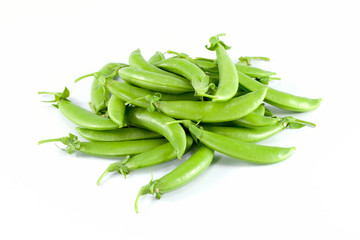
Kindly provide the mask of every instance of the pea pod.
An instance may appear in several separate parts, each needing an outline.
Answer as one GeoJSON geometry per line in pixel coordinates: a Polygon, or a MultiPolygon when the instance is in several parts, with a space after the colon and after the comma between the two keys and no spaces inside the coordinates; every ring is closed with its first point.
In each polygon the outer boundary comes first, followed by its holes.
{"type": "MultiPolygon", "coordinates": [[[[108,82],[107,87],[111,93],[120,99],[126,102],[127,104],[130,103],[138,107],[147,108],[151,111],[155,109],[152,104],[150,100],[155,100],[157,93],[149,90],[130,85],[129,83],[119,82],[112,80],[108,82]]],[[[200,99],[192,93],[175,94],[171,94],[161,93],[161,95],[158,95],[162,100],[167,101],[186,100],[193,101],[197,101],[200,99]]]]}
{"type": "Polygon", "coordinates": [[[128,128],[121,128],[113,130],[92,130],[78,127],[76,129],[81,136],[86,139],[90,141],[101,141],[105,142],[120,141],[128,141],[135,140],[152,139],[161,138],[164,137],[160,134],[155,132],[140,128],[136,128],[132,127],[128,128]]]}
{"type": "Polygon", "coordinates": [[[44,92],[39,92],[39,94],[47,94],[54,95],[55,99],[49,102],[58,102],[54,106],[58,108],[64,116],[74,123],[81,127],[94,130],[110,130],[119,128],[119,126],[110,119],[97,115],[94,113],[86,110],[68,100],[67,98],[70,94],[66,86],[62,93],[44,92]]]}
{"type": "Polygon", "coordinates": [[[130,54],[129,59],[129,65],[130,67],[135,69],[144,71],[149,72],[160,74],[160,76],[164,75],[178,79],[178,80],[186,82],[187,81],[183,78],[177,75],[163,70],[146,61],[142,55],[141,54],[140,49],[137,49],[130,54]]]}
{"type": "MultiPolygon", "coordinates": [[[[311,111],[317,108],[320,104],[322,100],[321,98],[316,99],[312,99],[304,97],[297,96],[270,88],[269,89],[264,100],[264,101],[272,105],[282,109],[291,111],[302,112],[311,111]]],[[[265,86],[264,85],[248,76],[240,72],[238,72],[239,83],[244,87],[250,91],[254,91],[260,88],[265,86]]]]}
{"type": "Polygon", "coordinates": [[[269,61],[270,61],[270,59],[266,57],[262,57],[254,56],[256,57],[243,56],[245,57],[240,57],[239,60],[238,64],[242,65],[249,66],[251,65],[251,61],[254,60],[269,61]]]}
{"type": "Polygon", "coordinates": [[[184,130],[180,124],[168,124],[166,123],[175,121],[174,119],[163,114],[159,112],[150,112],[145,109],[141,108],[137,108],[133,107],[128,109],[127,113],[127,117],[126,119],[129,125],[148,129],[159,133],[165,137],[169,141],[176,151],[178,159],[181,159],[181,157],[184,153],[186,148],[186,135],[184,130]]]}
{"type": "Polygon", "coordinates": [[[112,142],[79,142],[78,137],[72,134],[69,134],[69,137],[65,137],[45,140],[39,141],[38,144],[41,144],[51,142],[60,142],[67,146],[67,152],[70,154],[77,150],[83,153],[96,156],[113,157],[123,156],[130,155],[135,155],[150,150],[167,142],[166,139],[160,139],[138,140],[134,141],[112,142]]]}
{"type": "Polygon", "coordinates": [[[113,79],[117,74],[119,69],[128,65],[121,63],[109,63],[104,66],[100,71],[95,73],[86,75],[79,78],[74,81],[76,82],[86,77],[95,76],[91,86],[91,95],[90,93],[91,101],[89,104],[90,107],[94,113],[101,115],[105,114],[107,107],[108,102],[110,98],[110,94],[108,90],[104,87],[104,83],[105,83],[107,79],[113,79]]]}
{"type": "Polygon", "coordinates": [[[141,188],[135,202],[135,210],[138,214],[138,201],[141,196],[147,194],[155,194],[159,200],[162,194],[179,188],[192,180],[198,176],[204,171],[205,171],[212,161],[213,160],[214,152],[213,150],[201,144],[197,149],[195,153],[186,161],[180,165],[172,171],[161,178],[156,180],[151,180],[149,184],[146,185],[141,188]]]}
{"type": "Polygon", "coordinates": [[[114,123],[118,124],[119,128],[121,128],[125,126],[125,102],[118,98],[114,95],[113,94],[110,98],[108,105],[108,113],[109,117],[114,123]]]}
{"type": "Polygon", "coordinates": [[[275,124],[281,120],[281,118],[275,117],[269,117],[258,114],[253,112],[239,119],[233,121],[232,124],[239,126],[251,128],[255,128],[262,127],[270,126],[275,124]]]}
{"type": "Polygon", "coordinates": [[[186,79],[182,80],[174,77],[152,72],[141,70],[134,68],[128,67],[120,69],[118,73],[121,78],[126,81],[134,85],[150,90],[167,93],[176,94],[194,91],[190,83],[186,79]]]}
{"type": "MultiPolygon", "coordinates": [[[[110,172],[118,172],[126,177],[132,170],[136,169],[143,168],[159,164],[172,160],[176,157],[176,152],[173,146],[169,143],[165,143],[153,149],[139,154],[130,158],[125,159],[111,164],[100,177],[97,182],[98,186],[104,177],[104,176],[110,172]]],[[[187,135],[187,143],[185,153],[189,150],[193,143],[193,139],[187,135]]]]}
{"type": "Polygon", "coordinates": [[[158,110],[171,117],[178,119],[187,119],[195,121],[208,122],[219,122],[232,121],[238,119],[247,115],[255,110],[262,102],[266,94],[267,89],[266,87],[258,91],[246,94],[232,99],[226,102],[196,101],[159,101],[154,103],[154,104],[158,110]]]}
{"type": "Polygon", "coordinates": [[[148,64],[149,63],[153,65],[165,59],[165,58],[164,54],[158,51],[148,60],[148,64]]]}
{"type": "Polygon", "coordinates": [[[186,59],[182,58],[169,58],[157,63],[156,66],[167,71],[175,73],[184,77],[190,81],[197,95],[200,96],[213,97],[207,94],[209,88],[213,87],[213,84],[210,84],[208,76],[197,66],[191,62],[186,59]]]}
{"type": "Polygon", "coordinates": [[[185,121],[184,124],[188,128],[192,135],[199,139],[200,142],[216,151],[234,158],[240,159],[248,162],[260,164],[267,164],[276,163],[284,160],[290,156],[295,149],[295,147],[285,148],[280,147],[259,145],[252,143],[244,142],[234,138],[229,137],[219,134],[207,131],[199,128],[193,123],[189,121],[185,121]]]}
{"type": "Polygon", "coordinates": [[[229,55],[227,54],[226,50],[230,49],[230,47],[226,46],[223,42],[219,40],[219,36],[223,36],[226,34],[219,34],[210,38],[210,47],[206,46],[207,50],[216,51],[217,60],[219,71],[219,84],[215,93],[215,95],[212,100],[216,102],[223,102],[227,101],[233,97],[236,93],[238,88],[238,80],[237,71],[233,62],[229,55]]]}

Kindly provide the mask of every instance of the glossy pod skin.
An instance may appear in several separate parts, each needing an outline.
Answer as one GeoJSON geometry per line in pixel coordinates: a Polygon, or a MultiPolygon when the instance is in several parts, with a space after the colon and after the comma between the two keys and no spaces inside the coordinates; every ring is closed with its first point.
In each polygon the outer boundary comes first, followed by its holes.
{"type": "Polygon", "coordinates": [[[270,126],[257,128],[233,127],[229,126],[205,126],[207,125],[202,126],[204,130],[215,133],[223,135],[246,142],[255,143],[268,138],[272,136],[286,128],[287,124],[285,123],[279,122],[275,124],[270,126]]]}
{"type": "MultiPolygon", "coordinates": [[[[100,177],[97,182],[98,186],[101,181],[106,174],[110,172],[118,172],[126,177],[132,170],[137,169],[143,168],[159,164],[172,160],[176,157],[176,151],[170,143],[165,143],[151,150],[141,153],[130,158],[126,158],[123,160],[111,164],[100,177]]],[[[187,135],[187,144],[185,152],[187,152],[191,147],[193,143],[193,139],[187,135]]]]}
{"type": "Polygon", "coordinates": [[[186,148],[186,134],[184,130],[180,124],[176,123],[172,124],[167,123],[176,121],[172,118],[167,116],[162,113],[158,112],[150,112],[143,108],[131,107],[127,111],[126,119],[129,125],[148,129],[159,133],[165,137],[169,141],[176,151],[177,155],[177,158],[181,159],[181,157],[184,153],[186,148]]]}
{"type": "Polygon", "coordinates": [[[141,54],[140,49],[137,49],[130,54],[129,59],[129,67],[148,72],[156,73],[162,75],[164,75],[175,78],[179,80],[187,82],[185,81],[187,80],[177,75],[163,70],[146,61],[142,55],[141,54]]]}
{"type": "MultiPolygon", "coordinates": [[[[134,86],[127,83],[112,80],[108,82],[107,87],[111,93],[120,99],[128,103],[130,103],[136,106],[144,108],[149,108],[152,104],[144,98],[147,96],[155,96],[156,92],[134,86]]],[[[161,93],[161,99],[165,101],[186,100],[193,101],[197,101],[200,99],[195,96],[193,92],[189,93],[177,94],[171,94],[161,93]]]]}
{"type": "Polygon", "coordinates": [[[206,94],[211,86],[209,82],[209,77],[197,66],[191,62],[186,59],[182,58],[178,58],[174,57],[175,58],[169,58],[157,63],[156,66],[160,68],[177,74],[182,76],[190,81],[195,91],[198,96],[205,96],[212,97],[206,94]]]}
{"type": "Polygon", "coordinates": [[[232,121],[238,119],[247,115],[255,110],[262,103],[267,91],[266,87],[254,92],[248,93],[244,95],[234,98],[226,102],[222,102],[200,101],[197,102],[193,101],[160,101],[154,103],[158,110],[166,114],[167,115],[177,119],[184,119],[196,121],[207,122],[223,122],[232,121]]]}
{"type": "Polygon", "coordinates": [[[118,71],[119,76],[124,80],[134,85],[150,90],[167,93],[173,94],[177,94],[195,91],[191,85],[188,80],[184,79],[184,80],[169,76],[153,72],[151,72],[129,67],[125,67],[118,71]]]}
{"type": "Polygon", "coordinates": [[[133,141],[113,142],[82,142],[78,141],[77,137],[69,133],[70,136],[61,138],[45,140],[39,142],[39,144],[50,142],[61,142],[67,146],[67,151],[70,155],[73,151],[77,150],[83,153],[96,156],[113,157],[123,156],[130,155],[135,155],[150,150],[167,142],[164,138],[160,139],[138,140],[133,141]]]}
{"type": "Polygon", "coordinates": [[[84,128],[95,130],[110,130],[119,128],[118,124],[114,123],[111,119],[107,118],[97,115],[94,113],[86,110],[77,105],[76,105],[69,101],[63,100],[62,100],[58,102],[57,106],[64,116],[77,125],[84,128]]]}
{"type": "Polygon", "coordinates": [[[148,60],[148,64],[149,63],[153,65],[154,65],[159,62],[165,59],[165,58],[164,54],[158,51],[148,60]]]}
{"type": "Polygon", "coordinates": [[[160,134],[155,132],[140,128],[133,128],[135,127],[127,128],[121,128],[113,130],[92,130],[78,127],[76,129],[81,136],[86,139],[90,141],[114,142],[127,141],[136,140],[153,139],[162,138],[164,137],[160,134]]]}
{"type": "Polygon", "coordinates": [[[229,156],[235,158],[243,160],[248,162],[260,164],[270,164],[279,162],[284,160],[290,156],[296,147],[286,148],[270,146],[256,145],[258,144],[244,142],[237,139],[204,130],[200,129],[193,123],[187,120],[184,124],[185,124],[193,135],[197,137],[203,144],[221,153],[229,156]]]}
{"type": "Polygon", "coordinates": [[[239,119],[233,121],[232,124],[239,126],[253,128],[264,127],[273,125],[277,123],[282,119],[280,118],[274,117],[270,117],[264,116],[253,112],[239,119]]]}
{"type": "MultiPolygon", "coordinates": [[[[297,96],[270,88],[269,89],[264,100],[264,101],[272,105],[285,110],[299,112],[304,112],[311,111],[319,107],[322,99],[320,98],[316,99],[312,99],[304,97],[297,96]]],[[[249,90],[254,91],[264,86],[264,85],[248,76],[238,71],[238,77],[240,85],[249,90]]]]}
{"type": "Polygon", "coordinates": [[[206,46],[207,50],[216,51],[217,60],[219,71],[219,83],[214,97],[211,101],[220,102],[224,102],[230,100],[237,93],[238,85],[238,80],[237,71],[233,62],[229,55],[225,51],[231,47],[226,46],[223,42],[219,40],[219,36],[223,36],[226,34],[220,34],[210,38],[210,47],[206,46]]]}
{"type": "Polygon", "coordinates": [[[186,184],[204,172],[213,160],[214,152],[213,150],[203,145],[199,145],[195,153],[187,160],[172,171],[161,178],[156,180],[151,180],[149,184],[146,185],[141,188],[135,202],[135,210],[138,214],[138,208],[137,204],[140,196],[147,194],[155,194],[156,198],[160,199],[161,194],[177,189],[186,184]]]}
{"type": "Polygon", "coordinates": [[[118,98],[114,95],[111,95],[108,105],[108,113],[109,117],[113,122],[117,124],[119,128],[121,128],[125,126],[125,111],[126,105],[125,107],[125,102],[118,98]]]}

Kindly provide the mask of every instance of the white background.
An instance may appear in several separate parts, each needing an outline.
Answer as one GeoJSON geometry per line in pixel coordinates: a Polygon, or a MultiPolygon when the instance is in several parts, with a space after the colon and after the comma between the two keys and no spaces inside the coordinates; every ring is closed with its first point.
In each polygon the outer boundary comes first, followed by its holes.
{"type": "Polygon", "coordinates": [[[356,1],[166,1],[63,1],[1,1],[0,10],[1,110],[0,213],[0,239],[207,239],[211,237],[225,239],[348,239],[360,239],[359,150],[359,113],[358,94],[360,85],[359,72],[359,16],[356,1]],[[258,66],[277,72],[282,81],[270,83],[272,87],[303,96],[324,98],[321,107],[313,112],[296,114],[296,117],[316,123],[318,127],[295,130],[286,130],[260,144],[298,147],[293,155],[281,164],[257,166],[219,155],[205,173],[182,189],[166,194],[159,201],[148,195],[139,200],[139,214],[134,213],[134,201],[140,187],[149,181],[152,172],[156,180],[182,162],[175,161],[151,168],[135,171],[125,179],[120,175],[110,174],[100,187],[95,185],[96,180],[112,160],[85,156],[79,153],[68,155],[53,144],[37,146],[37,140],[65,136],[69,132],[76,133],[72,124],[50,105],[41,102],[36,91],[61,91],[65,85],[70,89],[72,101],[87,108],[91,79],[74,84],[73,80],[81,75],[96,71],[108,62],[127,62],[128,55],[139,47],[146,59],[156,51],[175,50],[197,56],[213,57],[214,53],[203,48],[210,36],[223,32],[228,34],[222,39],[233,48],[228,52],[235,59],[240,56],[267,56],[272,61],[258,66]]]}

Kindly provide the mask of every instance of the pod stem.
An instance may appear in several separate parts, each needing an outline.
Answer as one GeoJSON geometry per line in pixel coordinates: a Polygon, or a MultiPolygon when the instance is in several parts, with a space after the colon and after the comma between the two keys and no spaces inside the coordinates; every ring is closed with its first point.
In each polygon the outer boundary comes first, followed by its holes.
{"type": "Polygon", "coordinates": [[[44,143],[55,142],[60,142],[65,145],[67,146],[66,151],[70,154],[72,153],[76,150],[80,148],[80,142],[78,139],[78,137],[70,133],[69,132],[69,137],[65,137],[57,138],[52,139],[42,140],[38,142],[39,145],[44,143]]]}
{"type": "Polygon", "coordinates": [[[305,126],[312,127],[316,127],[316,124],[303,120],[297,119],[291,116],[287,116],[289,117],[284,117],[281,121],[285,123],[287,127],[289,127],[291,129],[297,129],[301,128],[305,126]]]}
{"type": "Polygon", "coordinates": [[[241,57],[239,58],[239,62],[241,65],[245,65],[250,66],[251,64],[251,60],[255,60],[270,61],[270,58],[265,57],[253,56],[255,57],[243,56],[245,57],[241,57]]]}
{"type": "Polygon", "coordinates": [[[126,156],[125,158],[120,161],[110,164],[104,172],[97,181],[97,185],[100,185],[101,182],[104,177],[110,172],[114,172],[116,171],[123,175],[126,179],[126,175],[129,174],[130,170],[125,164],[127,163],[130,158],[130,156],[126,156]]]}
{"type": "Polygon", "coordinates": [[[39,91],[38,94],[41,95],[52,95],[54,96],[54,100],[48,101],[42,101],[45,102],[58,102],[62,100],[69,101],[67,98],[70,96],[70,93],[66,86],[63,91],[64,92],[53,92],[39,91]]]}
{"type": "Polygon", "coordinates": [[[160,199],[161,197],[161,195],[159,189],[154,186],[158,183],[158,180],[153,180],[153,178],[151,178],[150,182],[146,185],[142,187],[141,188],[136,198],[135,203],[135,212],[138,213],[138,201],[141,196],[148,194],[156,194],[156,198],[160,199]]]}
{"type": "Polygon", "coordinates": [[[87,74],[78,78],[74,80],[75,83],[85,78],[94,76],[99,72],[97,72],[93,73],[87,74]]]}
{"type": "Polygon", "coordinates": [[[224,36],[225,36],[225,33],[220,33],[222,34],[218,34],[214,36],[209,39],[210,45],[211,46],[205,46],[208,50],[213,51],[215,51],[217,47],[218,43],[219,44],[223,46],[225,50],[229,50],[231,47],[226,45],[224,42],[219,39],[219,37],[224,36]]]}

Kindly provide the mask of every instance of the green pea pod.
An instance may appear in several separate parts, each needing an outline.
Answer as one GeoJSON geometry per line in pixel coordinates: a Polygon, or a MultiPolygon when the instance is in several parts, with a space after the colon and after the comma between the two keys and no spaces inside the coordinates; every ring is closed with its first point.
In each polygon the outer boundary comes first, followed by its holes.
{"type": "Polygon", "coordinates": [[[194,90],[190,83],[185,79],[179,79],[174,77],[152,72],[141,70],[134,68],[126,67],[119,70],[119,76],[124,80],[134,85],[150,90],[167,93],[176,94],[194,91],[194,90]]]}
{"type": "Polygon", "coordinates": [[[106,130],[117,129],[119,126],[110,119],[97,115],[94,113],[86,110],[68,100],[67,98],[70,94],[66,86],[63,93],[39,92],[39,94],[47,94],[54,95],[55,99],[49,102],[57,102],[56,106],[61,112],[64,116],[74,123],[81,127],[94,130],[106,130]]]}
{"type": "Polygon", "coordinates": [[[159,76],[164,75],[178,79],[178,80],[186,82],[187,81],[183,78],[177,75],[163,70],[146,61],[142,55],[141,54],[140,49],[137,49],[130,54],[129,59],[129,65],[130,67],[135,69],[144,71],[149,72],[160,74],[161,75],[159,76]]]}
{"type": "Polygon", "coordinates": [[[141,188],[135,202],[135,210],[138,214],[138,201],[141,196],[147,194],[155,194],[156,198],[160,199],[161,194],[172,191],[186,184],[204,172],[213,160],[214,152],[213,150],[201,144],[197,149],[195,153],[186,161],[180,165],[172,171],[161,178],[156,180],[151,180],[149,184],[146,185],[141,188]]]}
{"type": "Polygon", "coordinates": [[[119,128],[121,128],[125,126],[125,111],[126,105],[125,107],[125,102],[118,98],[114,95],[113,94],[110,98],[108,105],[108,113],[109,117],[114,123],[118,124],[119,128]]]}
{"type": "MultiPolygon", "coordinates": [[[[311,111],[319,107],[322,100],[321,98],[316,99],[312,99],[304,97],[297,96],[270,88],[269,89],[264,100],[265,102],[282,109],[291,111],[300,112],[304,112],[311,111]]],[[[238,77],[240,85],[241,85],[250,91],[254,91],[264,86],[264,85],[248,76],[238,71],[238,77]]]]}
{"type": "MultiPolygon", "coordinates": [[[[110,172],[118,172],[126,177],[132,170],[137,169],[143,168],[159,164],[172,160],[176,157],[176,152],[173,146],[169,143],[165,143],[151,150],[141,153],[130,158],[125,159],[111,164],[100,177],[97,182],[98,186],[105,175],[106,175],[110,172]]],[[[191,147],[193,143],[193,139],[187,135],[187,143],[185,152],[187,152],[191,147]]]]}
{"type": "Polygon", "coordinates": [[[256,110],[255,109],[253,113],[255,113],[259,115],[262,115],[262,117],[265,113],[265,108],[264,104],[261,104],[256,110]]]}
{"type": "Polygon", "coordinates": [[[286,148],[280,147],[259,145],[252,143],[244,142],[237,139],[204,130],[199,128],[193,123],[189,121],[184,121],[184,125],[188,128],[192,135],[196,137],[201,142],[205,145],[221,153],[229,156],[235,158],[243,160],[248,162],[260,164],[267,164],[276,163],[284,160],[290,156],[295,149],[295,147],[286,148]]]}
{"type": "Polygon", "coordinates": [[[265,127],[255,128],[236,127],[220,126],[202,126],[205,130],[230,137],[242,141],[246,142],[255,143],[268,138],[272,136],[286,128],[287,124],[282,122],[281,122],[276,123],[276,124],[265,127]]]}
{"type": "Polygon", "coordinates": [[[148,129],[159,133],[165,137],[172,145],[176,151],[178,159],[181,159],[181,157],[184,153],[186,148],[186,135],[184,130],[180,124],[168,124],[168,122],[172,122],[176,120],[163,114],[159,112],[150,112],[145,109],[141,108],[133,108],[129,108],[127,112],[127,121],[129,125],[148,129]]]}
{"type": "Polygon", "coordinates": [[[101,141],[105,142],[114,141],[128,141],[135,140],[152,139],[161,138],[164,137],[160,134],[155,132],[140,128],[136,128],[132,127],[128,128],[121,128],[113,130],[92,130],[78,127],[76,129],[81,136],[86,139],[90,141],[101,141]]]}
{"type": "Polygon", "coordinates": [[[186,59],[182,58],[169,58],[157,63],[156,66],[162,69],[164,69],[170,72],[175,73],[182,76],[190,81],[197,95],[200,96],[213,97],[207,94],[206,94],[210,88],[215,85],[209,83],[209,77],[197,66],[191,62],[186,59]]]}
{"type": "Polygon", "coordinates": [[[253,57],[245,56],[244,57],[240,57],[239,60],[238,64],[245,65],[245,66],[249,66],[251,65],[251,61],[254,60],[269,61],[270,61],[270,59],[266,57],[255,57],[257,56],[253,57]]]}
{"type": "Polygon", "coordinates": [[[230,49],[230,47],[226,46],[223,42],[219,40],[219,36],[223,36],[226,34],[219,34],[210,38],[210,47],[206,46],[207,50],[216,51],[217,60],[219,71],[219,84],[215,93],[215,95],[212,100],[216,102],[224,102],[230,100],[236,94],[238,87],[238,80],[237,71],[233,62],[229,55],[227,54],[226,50],[230,49]]]}
{"type": "Polygon", "coordinates": [[[164,54],[158,51],[148,60],[148,64],[149,63],[153,65],[165,59],[165,58],[164,54]]]}
{"type": "Polygon", "coordinates": [[[109,79],[113,79],[117,74],[119,69],[128,65],[121,63],[108,63],[99,71],[95,73],[86,75],[79,78],[74,81],[76,82],[86,77],[95,76],[91,86],[91,93],[90,91],[91,102],[89,103],[90,107],[94,113],[101,115],[105,114],[107,107],[108,102],[110,98],[110,94],[108,90],[104,86],[105,82],[109,79]]]}
{"type": "Polygon", "coordinates": [[[69,137],[65,137],[45,140],[39,141],[38,144],[41,144],[51,142],[60,142],[67,146],[66,151],[70,154],[77,150],[83,153],[96,156],[110,157],[114,157],[130,155],[135,155],[150,150],[167,142],[166,139],[159,139],[137,140],[133,141],[113,142],[80,142],[76,136],[72,134],[69,134],[69,137]]]}
{"type": "Polygon", "coordinates": [[[145,89],[130,85],[130,84],[122,82],[118,82],[113,80],[108,82],[107,87],[111,93],[120,99],[126,102],[126,104],[132,104],[139,107],[146,108],[151,111],[155,110],[155,108],[152,104],[151,100],[155,100],[157,96],[160,96],[162,100],[167,101],[189,100],[190,101],[198,101],[199,97],[194,96],[194,93],[172,94],[161,93],[161,95],[158,95],[158,93],[145,89]]]}
{"type": "Polygon", "coordinates": [[[281,120],[281,118],[275,117],[269,117],[257,114],[253,112],[239,119],[232,121],[233,124],[237,126],[247,127],[250,128],[254,128],[270,126],[275,124],[281,120]]]}
{"type": "Polygon", "coordinates": [[[232,121],[243,117],[247,115],[252,112],[261,105],[266,94],[267,89],[266,87],[256,92],[252,92],[232,99],[226,102],[197,101],[163,101],[155,102],[154,104],[158,110],[162,112],[171,117],[178,119],[187,119],[195,121],[208,122],[221,122],[232,121]]]}

